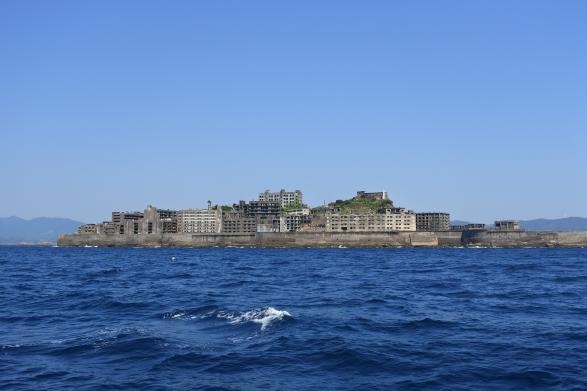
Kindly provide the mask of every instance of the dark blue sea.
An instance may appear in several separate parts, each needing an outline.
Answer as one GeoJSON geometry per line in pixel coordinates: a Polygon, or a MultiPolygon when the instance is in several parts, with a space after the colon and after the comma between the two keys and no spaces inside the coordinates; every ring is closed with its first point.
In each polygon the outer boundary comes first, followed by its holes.
{"type": "Polygon", "coordinates": [[[0,249],[0,389],[14,390],[88,390],[260,389],[299,390],[388,389],[423,390],[587,390],[587,249],[162,249],[56,248],[4,247],[0,249]]]}

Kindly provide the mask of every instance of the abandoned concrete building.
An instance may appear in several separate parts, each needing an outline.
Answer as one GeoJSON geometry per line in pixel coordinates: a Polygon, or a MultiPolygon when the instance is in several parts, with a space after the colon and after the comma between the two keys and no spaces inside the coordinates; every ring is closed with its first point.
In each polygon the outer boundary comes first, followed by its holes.
{"type": "Polygon", "coordinates": [[[520,221],[516,220],[499,220],[495,221],[495,229],[500,230],[521,230],[521,228],[520,221]]]}
{"type": "Polygon", "coordinates": [[[272,192],[269,190],[259,194],[258,200],[268,202],[277,202],[283,209],[291,205],[303,205],[303,196],[301,190],[289,191],[284,190],[286,189],[282,189],[278,192],[272,192]]]}
{"type": "Polygon", "coordinates": [[[251,201],[247,202],[243,201],[240,201],[239,204],[234,204],[233,209],[241,213],[246,217],[263,218],[267,218],[273,216],[279,216],[281,213],[281,207],[278,201],[251,201]]]}
{"type": "Polygon", "coordinates": [[[450,217],[449,213],[439,212],[424,212],[416,214],[416,227],[417,231],[450,231],[450,217]]]}
{"type": "Polygon", "coordinates": [[[356,199],[362,199],[381,200],[389,200],[388,195],[386,191],[378,192],[373,192],[357,191],[357,195],[353,198],[356,199]]]}
{"type": "Polygon", "coordinates": [[[348,213],[330,212],[326,214],[326,231],[337,232],[353,231],[354,232],[373,232],[396,231],[416,231],[416,214],[412,211],[407,211],[403,208],[388,208],[382,213],[348,213]]]}
{"type": "Polygon", "coordinates": [[[177,229],[178,233],[217,233],[222,231],[222,209],[218,207],[214,209],[209,206],[207,209],[191,209],[181,210],[177,212],[177,229]]]}

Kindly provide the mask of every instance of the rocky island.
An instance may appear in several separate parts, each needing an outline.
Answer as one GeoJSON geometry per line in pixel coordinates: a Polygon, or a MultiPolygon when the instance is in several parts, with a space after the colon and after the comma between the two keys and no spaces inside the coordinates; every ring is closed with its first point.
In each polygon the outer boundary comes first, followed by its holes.
{"type": "Polygon", "coordinates": [[[450,225],[450,214],[445,212],[417,212],[393,205],[386,192],[357,192],[355,197],[312,208],[304,204],[301,190],[272,192],[268,190],[259,194],[257,201],[241,201],[232,205],[213,205],[209,200],[207,209],[162,210],[149,205],[143,212],[112,212],[112,219],[98,224],[83,224],[76,233],[61,235],[58,240],[58,246],[159,247],[406,247],[587,247],[587,231],[575,232],[546,232],[524,231],[517,220],[498,220],[491,228],[482,224],[450,225]]]}

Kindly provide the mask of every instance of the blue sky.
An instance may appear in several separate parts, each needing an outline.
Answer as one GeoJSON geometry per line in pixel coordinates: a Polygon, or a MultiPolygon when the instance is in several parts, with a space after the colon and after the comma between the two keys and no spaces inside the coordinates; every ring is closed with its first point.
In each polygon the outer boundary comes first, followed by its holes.
{"type": "Polygon", "coordinates": [[[147,204],[173,208],[204,207],[207,200],[222,203],[254,198],[265,189],[301,189],[310,205],[352,196],[356,190],[387,190],[396,204],[419,211],[448,210],[454,218],[485,222],[500,218],[587,216],[587,22],[586,1],[490,1],[215,1],[205,2],[183,1],[5,1],[0,4],[0,128],[2,151],[0,158],[0,216],[65,216],[89,222],[108,218],[112,209],[142,209],[147,204]]]}

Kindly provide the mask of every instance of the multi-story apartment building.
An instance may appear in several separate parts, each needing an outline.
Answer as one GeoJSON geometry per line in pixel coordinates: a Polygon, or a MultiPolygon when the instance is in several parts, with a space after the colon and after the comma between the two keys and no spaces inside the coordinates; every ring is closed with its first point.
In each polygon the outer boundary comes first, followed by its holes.
{"type": "Polygon", "coordinates": [[[403,208],[388,208],[380,213],[334,213],[330,212],[326,214],[326,231],[337,232],[344,232],[348,231],[355,232],[373,232],[396,231],[416,231],[416,214],[412,211],[407,211],[403,208]]]}
{"type": "Polygon", "coordinates": [[[222,216],[222,233],[255,233],[257,229],[257,219],[254,217],[245,217],[242,213],[236,212],[224,212],[222,216]]]}
{"type": "Polygon", "coordinates": [[[259,194],[258,201],[273,202],[277,202],[283,208],[287,207],[291,205],[303,205],[303,196],[300,190],[291,191],[287,191],[283,189],[278,192],[272,192],[269,190],[259,194]]]}
{"type": "Polygon", "coordinates": [[[298,214],[294,213],[292,214],[286,214],[280,217],[280,232],[292,232],[299,231],[301,227],[312,222],[312,217],[308,214],[298,214]]]}
{"type": "Polygon", "coordinates": [[[257,232],[281,232],[281,216],[270,216],[265,218],[257,218],[257,232]]]}
{"type": "Polygon", "coordinates": [[[280,232],[292,232],[299,231],[302,227],[311,223],[312,219],[311,211],[307,206],[302,206],[302,207],[294,209],[289,210],[283,213],[280,217],[280,232]]]}
{"type": "Polygon", "coordinates": [[[177,219],[175,218],[169,218],[165,219],[162,219],[161,222],[160,226],[162,234],[163,233],[176,233],[178,232],[177,219]]]}
{"type": "Polygon", "coordinates": [[[417,231],[426,231],[430,232],[437,231],[450,231],[450,214],[441,212],[425,212],[421,213],[416,213],[416,225],[417,231]]]}
{"type": "Polygon", "coordinates": [[[182,233],[216,233],[221,232],[222,226],[222,209],[219,207],[213,208],[209,207],[208,209],[191,209],[181,210],[177,212],[177,232],[182,233]]]}
{"type": "Polygon", "coordinates": [[[115,223],[121,223],[126,220],[141,220],[144,216],[145,215],[141,212],[136,211],[134,212],[129,212],[113,211],[112,214],[112,222],[115,223]]]}
{"type": "Polygon", "coordinates": [[[116,234],[134,234],[173,233],[177,233],[177,224],[176,211],[165,209],[158,209],[150,205],[142,212],[112,212],[112,221],[95,224],[88,224],[81,226],[78,230],[79,233],[116,234]]]}
{"type": "Polygon", "coordinates": [[[177,226],[177,211],[169,209],[158,209],[156,210],[158,217],[158,232],[165,233],[178,233],[177,226]]]}
{"type": "Polygon", "coordinates": [[[119,225],[109,221],[105,221],[96,225],[96,233],[98,234],[102,234],[111,235],[119,233],[119,225]]]}
{"type": "Polygon", "coordinates": [[[281,207],[279,202],[275,201],[249,201],[251,202],[240,201],[239,204],[234,204],[233,207],[236,211],[241,212],[243,216],[247,217],[262,218],[267,218],[273,216],[278,216],[281,212],[281,207]]]}
{"type": "Polygon", "coordinates": [[[142,221],[140,232],[149,234],[156,233],[178,233],[177,217],[178,213],[176,210],[164,209],[159,209],[151,205],[148,205],[143,214],[144,217],[142,221]]]}
{"type": "Polygon", "coordinates": [[[142,225],[140,221],[136,221],[132,220],[134,221],[125,221],[119,225],[119,233],[122,234],[137,234],[141,233],[142,225]]]}
{"type": "Polygon", "coordinates": [[[157,213],[160,219],[175,219],[177,215],[177,211],[176,210],[166,209],[158,209],[157,207],[157,213]]]}

